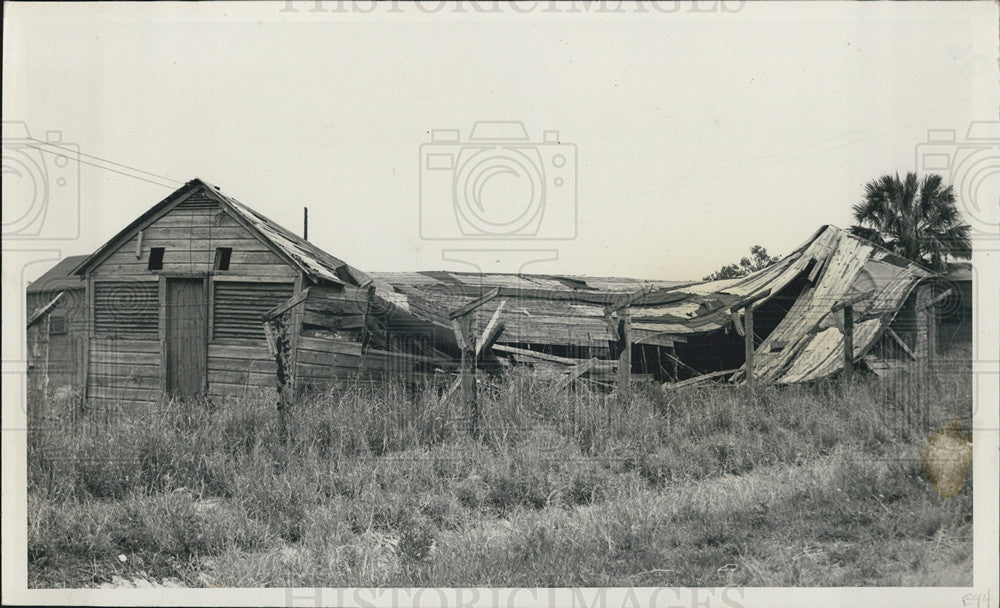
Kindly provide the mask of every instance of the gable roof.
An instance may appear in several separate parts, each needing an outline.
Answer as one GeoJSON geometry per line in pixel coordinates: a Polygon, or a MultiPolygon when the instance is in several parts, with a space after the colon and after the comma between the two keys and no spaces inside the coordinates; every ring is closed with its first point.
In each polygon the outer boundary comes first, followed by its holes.
{"type": "Polygon", "coordinates": [[[43,293],[85,288],[83,278],[73,274],[74,269],[90,256],[84,255],[68,256],[60,261],[41,276],[27,286],[26,293],[43,293]]]}
{"type": "Polygon", "coordinates": [[[231,214],[255,236],[272,247],[279,256],[313,280],[343,285],[348,284],[362,286],[372,281],[365,274],[326,252],[284,227],[233,198],[222,193],[220,188],[195,177],[137,218],[90,256],[86,257],[74,270],[75,274],[82,275],[99,263],[134,233],[153,221],[170,208],[200,190],[231,214]]]}

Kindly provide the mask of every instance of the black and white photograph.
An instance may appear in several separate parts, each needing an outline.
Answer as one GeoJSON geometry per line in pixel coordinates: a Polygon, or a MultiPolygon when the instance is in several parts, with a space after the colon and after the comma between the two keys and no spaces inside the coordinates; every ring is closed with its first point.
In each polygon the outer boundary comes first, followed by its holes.
{"type": "Polygon", "coordinates": [[[3,390],[3,596],[10,605],[466,606],[612,608],[856,605],[997,608],[1000,586],[1000,3],[991,1],[911,2],[282,0],[273,2],[3,2],[3,390]]]}

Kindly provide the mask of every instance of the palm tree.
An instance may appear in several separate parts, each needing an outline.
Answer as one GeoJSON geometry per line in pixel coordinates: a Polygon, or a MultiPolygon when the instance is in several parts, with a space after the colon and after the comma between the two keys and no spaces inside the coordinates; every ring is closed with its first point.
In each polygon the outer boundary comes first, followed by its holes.
{"type": "Polygon", "coordinates": [[[957,207],[952,186],[944,186],[941,175],[931,174],[919,180],[915,173],[908,173],[902,181],[897,172],[895,176],[885,175],[865,185],[864,199],[853,206],[853,215],[858,224],[851,227],[852,233],[875,243],[908,259],[938,271],[946,269],[947,257],[971,259],[970,225],[963,223],[957,207]]]}

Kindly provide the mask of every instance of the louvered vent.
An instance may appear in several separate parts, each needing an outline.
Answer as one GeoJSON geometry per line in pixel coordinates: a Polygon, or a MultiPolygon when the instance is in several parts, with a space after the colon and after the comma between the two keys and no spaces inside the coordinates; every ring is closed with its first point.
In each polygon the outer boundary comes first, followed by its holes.
{"type": "Polygon", "coordinates": [[[95,282],[94,287],[94,318],[95,334],[105,336],[113,335],[126,339],[158,339],[159,334],[158,315],[159,302],[157,282],[95,282]]]}
{"type": "Polygon", "coordinates": [[[176,208],[180,209],[195,210],[214,210],[218,206],[216,202],[203,193],[199,192],[200,193],[194,194],[182,202],[178,204],[176,208]]]}
{"type": "Polygon", "coordinates": [[[291,297],[295,291],[292,283],[260,283],[226,282],[218,281],[214,287],[214,316],[213,320],[214,338],[228,338],[247,339],[263,341],[265,338],[262,315],[291,297]]]}

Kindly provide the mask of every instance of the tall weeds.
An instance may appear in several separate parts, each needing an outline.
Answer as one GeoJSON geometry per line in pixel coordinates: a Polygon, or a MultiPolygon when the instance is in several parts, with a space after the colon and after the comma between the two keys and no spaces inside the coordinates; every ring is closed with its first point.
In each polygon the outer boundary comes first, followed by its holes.
{"type": "MultiPolygon", "coordinates": [[[[583,385],[561,392],[545,377],[517,369],[479,383],[479,399],[484,418],[482,441],[469,440],[459,400],[441,401],[442,386],[354,380],[302,399],[292,407],[287,435],[279,433],[275,403],[264,395],[146,407],[125,403],[87,410],[78,403],[51,403],[30,421],[28,446],[29,572],[33,585],[78,585],[120,574],[179,577],[191,584],[204,584],[207,571],[221,584],[278,585],[547,584],[797,584],[856,584],[871,573],[848,568],[802,574],[801,561],[767,554],[764,548],[799,543],[870,542],[865,551],[880,552],[886,542],[951,541],[959,559],[972,512],[968,489],[950,503],[935,497],[913,463],[922,441],[953,417],[971,425],[971,372],[968,350],[950,353],[946,375],[908,372],[891,379],[828,380],[813,386],[760,387],[752,401],[741,387],[715,384],[668,393],[648,384],[611,392],[583,385]],[[693,557],[667,569],[680,547],[693,557]]],[[[911,580],[898,570],[878,580],[911,580]]],[[[941,557],[928,555],[921,566],[932,567],[941,557]]]]}

